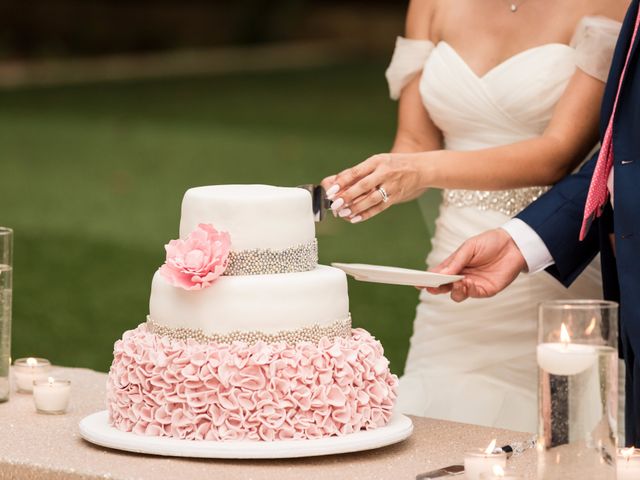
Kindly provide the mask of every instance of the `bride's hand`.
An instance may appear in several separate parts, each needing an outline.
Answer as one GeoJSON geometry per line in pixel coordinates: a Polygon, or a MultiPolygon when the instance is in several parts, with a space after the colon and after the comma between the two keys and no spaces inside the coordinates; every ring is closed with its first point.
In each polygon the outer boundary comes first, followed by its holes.
{"type": "Polygon", "coordinates": [[[366,220],[381,212],[393,204],[400,203],[415,199],[426,190],[419,167],[421,160],[416,154],[396,153],[376,154],[361,163],[336,175],[325,178],[322,182],[329,199],[333,200],[332,209],[335,215],[354,223],[366,220]]]}

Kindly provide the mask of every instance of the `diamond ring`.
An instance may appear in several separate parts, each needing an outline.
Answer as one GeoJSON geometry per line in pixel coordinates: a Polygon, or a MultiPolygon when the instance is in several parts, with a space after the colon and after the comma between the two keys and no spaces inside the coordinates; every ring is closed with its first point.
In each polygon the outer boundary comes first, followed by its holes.
{"type": "Polygon", "coordinates": [[[389,200],[389,196],[386,191],[382,186],[378,186],[377,190],[380,194],[382,198],[382,202],[386,204],[389,200]]]}

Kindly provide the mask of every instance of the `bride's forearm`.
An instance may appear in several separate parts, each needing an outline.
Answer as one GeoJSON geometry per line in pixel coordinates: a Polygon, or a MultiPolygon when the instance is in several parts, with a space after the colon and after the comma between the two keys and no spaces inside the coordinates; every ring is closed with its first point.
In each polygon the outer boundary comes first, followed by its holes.
{"type": "Polygon", "coordinates": [[[404,127],[403,123],[400,123],[393,145],[390,151],[392,153],[406,153],[408,154],[440,150],[442,147],[441,133],[432,125],[421,125],[421,130],[419,133],[404,127]]]}
{"type": "Polygon", "coordinates": [[[588,152],[565,148],[562,141],[553,138],[540,137],[533,139],[498,147],[472,151],[447,151],[416,153],[414,160],[419,164],[420,180],[424,187],[479,190],[498,190],[554,184],[572,171],[588,152]]]}

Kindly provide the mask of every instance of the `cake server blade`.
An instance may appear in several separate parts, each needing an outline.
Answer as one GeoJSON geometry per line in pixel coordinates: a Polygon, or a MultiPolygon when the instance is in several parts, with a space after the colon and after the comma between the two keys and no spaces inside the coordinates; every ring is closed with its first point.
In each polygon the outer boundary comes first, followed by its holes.
{"type": "Polygon", "coordinates": [[[326,215],[327,210],[330,209],[332,202],[326,197],[326,193],[324,189],[321,185],[311,184],[298,185],[298,188],[303,188],[311,193],[314,218],[316,222],[322,221],[326,215]]]}
{"type": "Polygon", "coordinates": [[[465,469],[463,465],[452,465],[447,467],[423,473],[416,476],[416,480],[422,480],[439,478],[451,476],[456,476],[464,474],[465,469]]]}

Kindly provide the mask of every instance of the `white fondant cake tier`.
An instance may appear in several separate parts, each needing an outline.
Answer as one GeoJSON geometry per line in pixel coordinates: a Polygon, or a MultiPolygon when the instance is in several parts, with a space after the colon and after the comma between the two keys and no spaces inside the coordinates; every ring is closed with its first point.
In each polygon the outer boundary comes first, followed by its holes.
{"type": "Polygon", "coordinates": [[[349,305],[346,276],[344,272],[336,268],[320,265],[312,271],[283,274],[243,276],[222,276],[208,288],[189,291],[169,285],[157,271],[153,278],[150,301],[150,316],[154,323],[172,328],[185,328],[202,331],[207,334],[224,334],[236,331],[258,330],[262,332],[273,333],[283,330],[296,329],[316,324],[322,326],[329,325],[338,320],[346,319],[349,314],[349,305]]]}
{"type": "Polygon", "coordinates": [[[269,186],[265,185],[218,185],[192,188],[185,193],[183,200],[180,227],[180,238],[184,238],[201,223],[212,223],[217,230],[228,231],[231,237],[231,247],[234,251],[254,249],[283,249],[313,241],[315,237],[315,225],[313,216],[311,195],[306,190],[299,188],[269,186]]]}

